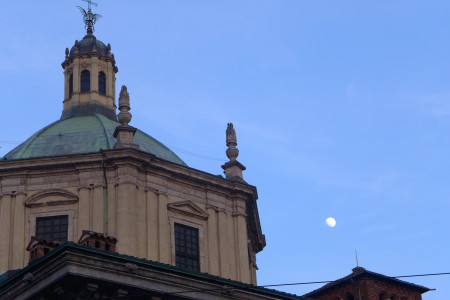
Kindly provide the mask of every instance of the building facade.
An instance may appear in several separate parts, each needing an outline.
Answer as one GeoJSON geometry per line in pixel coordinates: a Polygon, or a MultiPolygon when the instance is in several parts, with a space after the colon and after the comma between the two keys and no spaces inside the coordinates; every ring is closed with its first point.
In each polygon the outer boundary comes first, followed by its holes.
{"type": "Polygon", "coordinates": [[[127,89],[123,86],[117,106],[115,91],[116,74],[118,70],[110,44],[106,45],[94,36],[93,27],[97,18],[90,9],[83,11],[87,32],[82,41],[76,41],[72,48],[66,50],[62,66],[64,70],[64,101],[60,119],[37,132],[26,141],[4,156],[0,163],[0,241],[0,273],[26,267],[29,257],[25,249],[28,242],[34,236],[65,242],[76,241],[85,229],[117,237],[117,249],[119,253],[252,284],[256,284],[256,254],[264,248],[265,242],[258,216],[256,188],[243,180],[242,171],[246,168],[237,161],[236,134],[230,123],[227,130],[228,156],[231,160],[223,166],[227,178],[206,173],[189,167],[171,150],[145,133],[131,126],[130,99],[127,89]]]}

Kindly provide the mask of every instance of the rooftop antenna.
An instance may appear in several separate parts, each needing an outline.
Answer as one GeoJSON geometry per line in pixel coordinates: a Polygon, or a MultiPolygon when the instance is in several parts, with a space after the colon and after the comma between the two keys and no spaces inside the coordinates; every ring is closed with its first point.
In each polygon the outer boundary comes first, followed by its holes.
{"type": "Polygon", "coordinates": [[[91,1],[93,0],[81,0],[88,3],[88,11],[86,12],[82,7],[78,6],[77,6],[82,14],[83,16],[83,20],[85,24],[85,28],[87,29],[87,34],[92,34],[94,31],[94,26],[97,21],[102,17],[100,14],[96,14],[92,13],[91,9],[92,5],[97,6],[98,6],[98,4],[94,2],[91,1]]]}
{"type": "Polygon", "coordinates": [[[356,264],[358,268],[359,266],[359,264],[357,251],[355,248],[355,252],[356,264]]]}

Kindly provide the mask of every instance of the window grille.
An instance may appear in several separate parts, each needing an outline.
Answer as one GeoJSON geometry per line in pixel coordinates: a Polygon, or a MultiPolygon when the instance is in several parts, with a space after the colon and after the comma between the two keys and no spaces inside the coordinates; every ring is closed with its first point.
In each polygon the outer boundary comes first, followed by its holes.
{"type": "Polygon", "coordinates": [[[85,93],[90,92],[90,72],[87,70],[83,70],[81,73],[81,93],[85,93]]]}
{"type": "Polygon", "coordinates": [[[106,77],[104,72],[99,72],[98,79],[99,93],[103,95],[106,95],[106,77]]]}
{"type": "Polygon", "coordinates": [[[67,241],[68,223],[68,215],[62,215],[60,216],[40,217],[36,218],[36,236],[52,241],[56,241],[65,242],[67,241]]]}
{"type": "Polygon", "coordinates": [[[176,266],[189,270],[196,271],[200,271],[199,260],[199,233],[198,229],[183,225],[175,223],[175,242],[176,266]]]}
{"type": "Polygon", "coordinates": [[[69,78],[69,97],[71,97],[73,93],[73,74],[71,74],[69,78]]]}

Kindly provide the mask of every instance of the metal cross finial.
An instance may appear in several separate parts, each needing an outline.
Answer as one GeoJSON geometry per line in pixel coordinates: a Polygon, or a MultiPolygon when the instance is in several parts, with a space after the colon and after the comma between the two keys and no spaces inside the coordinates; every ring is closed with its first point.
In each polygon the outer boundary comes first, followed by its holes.
{"type": "Polygon", "coordinates": [[[83,1],[88,3],[88,10],[91,10],[91,5],[97,6],[98,4],[94,2],[91,1],[93,0],[83,0],[83,1]]]}
{"type": "Polygon", "coordinates": [[[83,16],[83,18],[85,25],[88,34],[92,34],[94,31],[94,26],[97,21],[97,20],[101,18],[101,15],[92,13],[91,9],[91,5],[97,6],[97,3],[92,2],[92,0],[83,0],[83,1],[88,3],[88,11],[86,12],[82,7],[78,6],[79,9],[83,16]]]}

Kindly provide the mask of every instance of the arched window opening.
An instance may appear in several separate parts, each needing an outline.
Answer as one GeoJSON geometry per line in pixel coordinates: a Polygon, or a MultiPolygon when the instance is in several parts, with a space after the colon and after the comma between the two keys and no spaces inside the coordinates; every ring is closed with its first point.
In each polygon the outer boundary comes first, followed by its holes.
{"type": "Polygon", "coordinates": [[[69,97],[71,97],[73,93],[73,74],[71,74],[69,78],[69,97]]]}
{"type": "Polygon", "coordinates": [[[399,300],[399,298],[394,294],[393,294],[390,299],[393,300],[399,300]]]}
{"type": "Polygon", "coordinates": [[[381,292],[379,295],[379,300],[388,300],[387,295],[385,292],[381,292]]]}
{"type": "Polygon", "coordinates": [[[99,93],[103,95],[106,95],[106,78],[105,73],[101,71],[98,76],[98,81],[99,93]]]}
{"type": "Polygon", "coordinates": [[[83,70],[81,73],[81,93],[85,93],[90,92],[90,72],[87,70],[83,70]]]}
{"type": "Polygon", "coordinates": [[[348,293],[345,299],[348,300],[355,300],[352,294],[348,293]]]}

